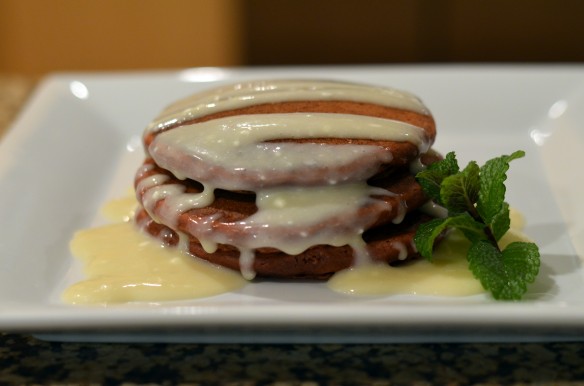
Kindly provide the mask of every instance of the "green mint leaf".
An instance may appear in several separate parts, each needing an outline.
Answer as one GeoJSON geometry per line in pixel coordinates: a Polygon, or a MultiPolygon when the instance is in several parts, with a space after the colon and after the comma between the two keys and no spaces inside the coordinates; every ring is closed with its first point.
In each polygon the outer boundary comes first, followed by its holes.
{"type": "Polygon", "coordinates": [[[437,237],[443,232],[446,227],[443,225],[446,219],[436,218],[421,224],[418,228],[414,237],[414,242],[417,250],[419,254],[423,257],[427,259],[431,259],[433,251],[434,244],[437,237]]]}
{"type": "Polygon", "coordinates": [[[443,179],[440,192],[441,201],[451,214],[456,214],[474,211],[474,206],[478,198],[478,193],[480,185],[479,174],[480,169],[476,162],[471,161],[463,171],[447,177],[443,179]]]}
{"type": "Polygon", "coordinates": [[[428,259],[432,258],[433,249],[436,239],[444,233],[449,228],[456,228],[462,231],[468,239],[477,241],[485,237],[483,231],[484,225],[475,221],[468,213],[464,213],[457,216],[445,218],[440,218],[434,219],[420,225],[414,237],[414,241],[417,250],[421,256],[428,259]]]}
{"type": "Polygon", "coordinates": [[[495,217],[501,212],[504,201],[506,189],[504,183],[507,177],[506,173],[509,168],[509,162],[515,159],[523,157],[526,154],[522,151],[517,151],[510,155],[506,155],[487,161],[484,166],[480,168],[480,187],[476,209],[486,225],[490,225],[495,217]]]}
{"type": "Polygon", "coordinates": [[[441,205],[440,196],[440,189],[443,179],[459,172],[459,167],[454,152],[449,152],[443,160],[434,163],[430,165],[424,170],[415,175],[417,180],[426,194],[437,203],[441,205]]]}
{"type": "Polygon", "coordinates": [[[526,284],[534,282],[539,272],[540,266],[540,255],[539,250],[536,244],[529,242],[511,242],[503,251],[503,258],[508,267],[510,267],[514,272],[515,277],[518,277],[526,283],[526,284]]]}
{"type": "Polygon", "coordinates": [[[495,215],[492,220],[490,225],[492,233],[495,239],[495,240],[499,241],[510,228],[510,209],[508,203],[504,202],[500,211],[500,212],[495,215]]]}
{"type": "Polygon", "coordinates": [[[507,300],[520,299],[527,290],[527,285],[534,281],[539,271],[540,259],[538,248],[534,243],[517,242],[511,243],[501,252],[498,242],[510,228],[509,206],[505,201],[505,183],[510,161],[525,156],[524,151],[517,151],[509,155],[505,155],[488,161],[481,168],[473,160],[464,170],[460,171],[454,153],[448,153],[444,160],[430,166],[416,176],[425,193],[437,203],[446,207],[449,217],[442,219],[435,219],[419,227],[414,238],[415,245],[421,255],[427,259],[431,259],[435,242],[450,228],[457,228],[472,242],[467,255],[470,269],[486,290],[490,291],[494,298],[507,300]]]}
{"type": "Polygon", "coordinates": [[[491,292],[494,298],[500,300],[520,300],[527,290],[527,284],[532,283],[539,272],[540,263],[538,248],[534,243],[515,242],[508,245],[506,249],[501,252],[496,246],[486,240],[481,240],[472,244],[468,252],[469,268],[473,274],[481,283],[484,288],[491,292]]]}

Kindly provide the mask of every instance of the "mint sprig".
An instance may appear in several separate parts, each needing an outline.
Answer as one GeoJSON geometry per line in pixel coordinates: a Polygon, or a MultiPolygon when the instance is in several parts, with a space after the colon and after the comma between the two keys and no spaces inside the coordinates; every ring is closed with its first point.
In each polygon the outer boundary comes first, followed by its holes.
{"type": "Polygon", "coordinates": [[[492,295],[497,300],[518,300],[526,293],[528,284],[534,281],[539,271],[540,263],[539,251],[535,243],[523,242],[513,242],[501,250],[498,242],[510,228],[509,205],[505,202],[506,182],[510,162],[525,155],[524,151],[517,151],[509,155],[505,155],[488,161],[480,168],[476,162],[472,161],[461,171],[454,152],[448,153],[444,159],[431,165],[417,174],[416,178],[426,194],[435,202],[448,210],[448,217],[434,219],[421,225],[417,230],[414,241],[421,256],[431,260],[435,242],[447,229],[458,228],[471,243],[467,256],[470,271],[492,295]]]}

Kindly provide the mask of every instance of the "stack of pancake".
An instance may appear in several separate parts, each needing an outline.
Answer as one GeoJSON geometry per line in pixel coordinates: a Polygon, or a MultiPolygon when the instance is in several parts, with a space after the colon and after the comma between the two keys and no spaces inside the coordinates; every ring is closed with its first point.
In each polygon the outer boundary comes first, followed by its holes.
{"type": "Polygon", "coordinates": [[[135,222],[148,233],[195,256],[241,272],[246,277],[313,278],[322,279],[350,266],[378,261],[392,263],[416,256],[413,236],[418,225],[430,218],[419,209],[428,201],[414,177],[414,173],[438,158],[430,149],[436,134],[434,119],[428,110],[417,97],[405,92],[387,88],[344,82],[313,80],[266,80],[239,83],[217,88],[185,98],[167,107],[144,131],[146,158],[135,178],[136,195],[141,205],[135,222]]]}

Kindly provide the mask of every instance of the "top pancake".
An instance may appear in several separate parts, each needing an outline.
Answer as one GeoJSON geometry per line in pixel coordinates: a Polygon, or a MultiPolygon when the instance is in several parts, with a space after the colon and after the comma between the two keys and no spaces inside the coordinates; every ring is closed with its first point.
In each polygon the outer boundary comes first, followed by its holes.
{"type": "MultiPolygon", "coordinates": [[[[220,93],[226,88],[208,91],[201,96],[180,101],[168,108],[149,126],[144,135],[144,142],[150,156],[163,168],[176,172],[177,177],[209,182],[218,188],[240,190],[282,185],[313,185],[363,180],[381,172],[407,165],[429,149],[437,134],[433,118],[419,100],[407,93],[401,98],[394,98],[395,90],[390,89],[389,100],[384,99],[386,89],[372,88],[373,97],[360,88],[353,94],[353,83],[321,82],[324,92],[278,92],[276,101],[265,103],[264,90],[278,89],[282,83],[296,91],[295,81],[271,81],[248,85],[249,92],[225,96],[220,93]],[[302,162],[287,170],[272,162],[285,157],[258,160],[261,170],[254,165],[243,165],[235,156],[242,152],[255,151],[254,146],[210,149],[223,139],[231,140],[237,129],[240,136],[232,141],[238,142],[257,127],[262,127],[264,137],[257,139],[269,150],[262,153],[285,152],[278,144],[286,144],[284,148],[297,147],[292,152],[304,154],[302,162]],[[312,158],[323,149],[313,145],[362,145],[361,155],[349,156],[340,146],[331,165],[312,158]],[[332,127],[328,132],[315,130],[311,126],[332,127]],[[213,134],[215,139],[205,144],[204,139],[213,134]],[[294,100],[309,95],[312,100],[294,100]],[[196,146],[186,147],[187,138],[196,146]],[[222,164],[227,159],[236,166],[222,164]],[[179,128],[180,132],[167,133],[179,128]],[[272,138],[266,132],[274,132],[272,138]],[[341,124],[346,126],[342,132],[341,124]],[[409,103],[403,103],[404,97],[409,103]]],[[[249,158],[257,158],[253,154],[249,158]]]]}

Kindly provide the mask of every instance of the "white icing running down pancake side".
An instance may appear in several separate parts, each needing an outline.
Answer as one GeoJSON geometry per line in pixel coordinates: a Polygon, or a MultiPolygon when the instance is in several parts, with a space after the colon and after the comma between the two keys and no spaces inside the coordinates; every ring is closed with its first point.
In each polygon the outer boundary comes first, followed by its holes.
{"type": "MultiPolygon", "coordinates": [[[[345,83],[320,81],[292,81],[286,80],[243,83],[202,93],[178,102],[168,108],[146,129],[147,133],[172,128],[157,134],[147,150],[157,165],[169,171],[179,179],[194,179],[205,187],[201,193],[187,193],[182,185],[166,183],[168,177],[162,174],[143,179],[137,186],[137,192],[142,198],[144,208],[155,221],[175,229],[180,215],[192,209],[205,207],[213,203],[215,189],[255,191],[258,211],[242,221],[225,225],[218,214],[196,219],[190,218],[185,229],[200,241],[206,252],[213,253],[218,244],[228,244],[239,248],[241,271],[247,279],[253,278],[254,249],[271,246],[293,256],[315,245],[349,246],[353,247],[356,265],[370,260],[361,234],[377,221],[380,211],[397,211],[396,223],[401,222],[406,212],[405,202],[399,202],[397,208],[374,196],[396,196],[391,192],[368,185],[367,180],[378,172],[381,166],[392,161],[393,156],[389,150],[379,146],[351,144],[298,143],[277,140],[324,138],[342,138],[378,141],[408,142],[416,146],[420,155],[427,152],[432,144],[423,128],[395,120],[359,115],[324,113],[302,113],[238,115],[180,126],[180,123],[221,111],[277,101],[346,100],[389,106],[429,115],[420,100],[410,94],[390,89],[345,83]],[[279,181],[281,175],[294,176],[293,180],[279,181]]],[[[395,249],[402,251],[403,247],[399,245],[395,249]]]]}
{"type": "Polygon", "coordinates": [[[295,101],[336,100],[352,101],[382,105],[429,115],[429,111],[417,97],[407,92],[390,88],[365,85],[346,82],[315,80],[264,80],[245,82],[217,88],[190,96],[170,105],[150,124],[146,130],[152,132],[163,130],[169,127],[179,125],[184,122],[214,113],[268,103],[295,101]]]}
{"type": "MultiPolygon", "coordinates": [[[[308,187],[288,187],[264,189],[256,191],[258,211],[244,220],[223,225],[219,214],[208,215],[198,220],[191,219],[186,225],[186,231],[196,237],[207,252],[212,254],[220,243],[237,246],[242,254],[253,264],[253,250],[262,247],[273,247],[291,255],[298,254],[315,245],[352,246],[355,252],[356,264],[368,262],[368,256],[366,247],[361,238],[362,233],[376,220],[380,212],[392,210],[387,202],[371,197],[393,195],[386,190],[370,186],[365,183],[348,184],[308,187]],[[364,215],[359,212],[363,207],[375,208],[364,215]]],[[[184,193],[184,188],[180,185],[164,185],[167,176],[160,174],[146,178],[137,185],[137,192],[146,189],[142,199],[144,208],[155,221],[175,229],[180,214],[190,209],[204,206],[194,193],[184,193]],[[155,210],[157,202],[166,197],[165,203],[155,210]],[[151,181],[160,181],[158,186],[151,185],[151,181]]],[[[397,220],[401,221],[405,213],[405,205],[399,203],[397,220]]],[[[204,197],[214,190],[208,187],[199,195],[204,197]]],[[[247,273],[242,271],[249,280],[254,276],[249,268],[247,273]]]]}

